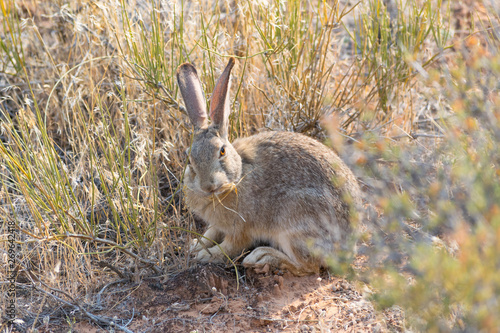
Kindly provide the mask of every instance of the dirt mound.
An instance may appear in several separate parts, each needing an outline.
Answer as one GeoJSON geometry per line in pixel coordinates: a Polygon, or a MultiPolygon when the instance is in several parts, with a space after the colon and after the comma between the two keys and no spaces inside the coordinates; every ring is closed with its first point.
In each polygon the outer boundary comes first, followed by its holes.
{"type": "MultiPolygon", "coordinates": [[[[296,277],[287,273],[271,272],[266,268],[258,273],[249,269],[237,279],[235,270],[209,264],[196,266],[172,276],[162,283],[156,282],[122,286],[116,287],[114,294],[114,304],[109,303],[109,310],[101,315],[131,318],[128,328],[135,332],[190,332],[194,331],[213,332],[305,332],[332,331],[339,332],[350,331],[386,331],[389,324],[393,330],[401,326],[402,317],[395,321],[396,315],[392,314],[386,320],[382,314],[376,313],[371,304],[348,281],[331,276],[326,272],[316,276],[296,277]]],[[[75,331],[88,331],[92,327],[87,323],[79,323],[73,326],[75,331]]]]}

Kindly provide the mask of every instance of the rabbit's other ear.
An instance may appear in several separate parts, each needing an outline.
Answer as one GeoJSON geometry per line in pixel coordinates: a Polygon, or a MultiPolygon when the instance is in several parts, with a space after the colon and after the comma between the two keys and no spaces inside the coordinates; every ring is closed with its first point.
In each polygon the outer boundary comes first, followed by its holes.
{"type": "Polygon", "coordinates": [[[184,63],[177,68],[177,79],[179,88],[184,101],[189,118],[194,127],[198,129],[207,127],[208,125],[207,119],[206,104],[201,84],[195,68],[194,66],[188,63],[184,63]]]}
{"type": "Polygon", "coordinates": [[[210,106],[210,116],[214,124],[218,129],[222,137],[227,137],[228,133],[228,119],[230,111],[229,93],[228,93],[230,85],[230,73],[235,63],[235,59],[231,57],[227,65],[217,83],[212,94],[210,106]]]}

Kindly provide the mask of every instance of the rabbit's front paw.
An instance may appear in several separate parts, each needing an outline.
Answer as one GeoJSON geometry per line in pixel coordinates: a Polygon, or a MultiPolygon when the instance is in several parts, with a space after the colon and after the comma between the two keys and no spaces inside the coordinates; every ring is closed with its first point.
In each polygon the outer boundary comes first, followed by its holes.
{"type": "Polygon", "coordinates": [[[195,254],[205,249],[213,247],[217,243],[223,242],[224,235],[215,228],[209,228],[204,234],[204,235],[198,238],[192,240],[190,248],[190,253],[195,254]]]}
{"type": "Polygon", "coordinates": [[[214,246],[214,247],[207,249],[203,248],[199,250],[195,257],[195,260],[199,262],[223,263],[224,256],[218,246],[214,246]]]}
{"type": "Polygon", "coordinates": [[[193,239],[192,241],[189,249],[190,253],[195,254],[204,249],[204,245],[197,239],[193,239]]]}

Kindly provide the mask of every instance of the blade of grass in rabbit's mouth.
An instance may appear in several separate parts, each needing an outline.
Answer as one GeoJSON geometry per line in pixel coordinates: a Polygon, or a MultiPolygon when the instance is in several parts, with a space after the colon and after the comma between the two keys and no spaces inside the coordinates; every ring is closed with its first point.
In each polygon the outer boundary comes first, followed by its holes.
{"type": "Polygon", "coordinates": [[[237,195],[238,195],[237,191],[237,187],[235,183],[234,182],[223,185],[225,191],[220,194],[226,193],[224,197],[220,197],[219,194],[216,194],[212,195],[212,201],[214,205],[214,210],[216,201],[223,207],[227,210],[228,210],[236,214],[240,217],[243,222],[246,222],[242,215],[235,210],[225,206],[222,201],[232,192],[233,192],[237,195]]]}
{"type": "MultiPolygon", "coordinates": [[[[229,183],[227,183],[220,186],[217,190],[213,192],[214,195],[219,196],[226,194],[226,196],[231,192],[234,191],[237,195],[237,188],[235,183],[233,182],[229,183]]],[[[224,198],[220,198],[222,199],[226,198],[225,197],[224,195],[224,198]]]]}

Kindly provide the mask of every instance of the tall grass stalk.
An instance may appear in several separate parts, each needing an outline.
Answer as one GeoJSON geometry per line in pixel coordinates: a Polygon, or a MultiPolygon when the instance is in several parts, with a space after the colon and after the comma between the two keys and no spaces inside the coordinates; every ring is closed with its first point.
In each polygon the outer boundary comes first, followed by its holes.
{"type": "MultiPolygon", "coordinates": [[[[404,118],[405,130],[409,132],[412,130],[412,123],[415,113],[411,103],[402,110],[396,110],[405,102],[400,99],[402,92],[410,91],[418,81],[414,80],[417,75],[427,76],[426,69],[449,47],[450,35],[449,24],[451,15],[450,4],[446,5],[440,0],[436,1],[430,0],[408,1],[397,0],[393,1],[371,0],[361,7],[355,21],[355,29],[351,33],[356,55],[365,60],[364,64],[366,83],[373,80],[377,98],[375,110],[382,110],[367,117],[371,123],[368,127],[374,127],[391,121],[394,116],[404,118]]],[[[370,99],[375,96],[370,95],[370,99]]]]}
{"type": "Polygon", "coordinates": [[[20,73],[25,63],[22,43],[21,41],[22,23],[18,16],[14,0],[0,0],[0,7],[3,19],[2,22],[2,26],[4,34],[4,37],[0,39],[0,48],[2,52],[1,66],[0,71],[3,73],[7,73],[11,75],[16,75],[20,73]]]}
{"type": "MultiPolygon", "coordinates": [[[[26,35],[29,48],[23,47],[19,39],[15,39],[16,28],[21,26],[16,2],[2,3],[4,31],[11,34],[10,44],[2,37],[3,58],[20,65],[13,80],[19,80],[16,86],[25,88],[22,99],[16,96],[16,89],[9,90],[14,94],[3,96],[0,113],[2,134],[0,144],[2,212],[6,220],[15,221],[17,230],[19,274],[32,274],[49,285],[64,289],[74,296],[80,292],[79,284],[91,289],[93,279],[101,274],[96,263],[103,260],[109,263],[127,256],[140,267],[158,269],[159,260],[147,260],[138,255],[162,233],[158,227],[159,205],[157,161],[159,157],[154,138],[136,131],[137,117],[135,113],[130,117],[130,104],[125,90],[127,85],[120,76],[109,81],[114,83],[108,87],[102,82],[110,72],[109,66],[114,59],[102,53],[81,49],[71,50],[71,54],[64,54],[64,50],[51,48],[36,26],[25,26],[22,33],[26,35]],[[25,59],[23,52],[27,50],[32,54],[37,43],[44,45],[37,57],[53,58],[55,62],[75,58],[80,62],[76,66],[51,72],[56,75],[53,87],[30,83],[38,68],[18,59],[25,59]],[[79,76],[91,79],[80,81],[79,76]],[[62,275],[72,277],[63,280],[62,275]]],[[[142,126],[148,128],[151,123],[147,122],[142,126]]]]}

